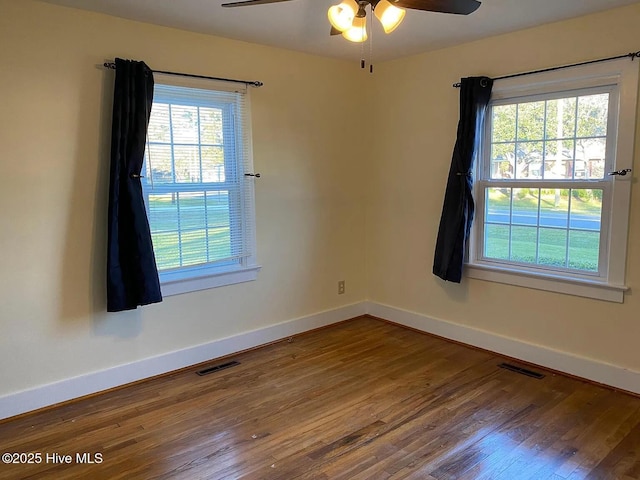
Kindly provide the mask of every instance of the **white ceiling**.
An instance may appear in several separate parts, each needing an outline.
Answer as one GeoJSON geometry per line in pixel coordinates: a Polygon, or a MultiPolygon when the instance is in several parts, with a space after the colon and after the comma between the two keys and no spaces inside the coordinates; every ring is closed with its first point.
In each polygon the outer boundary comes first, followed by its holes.
{"type": "MultiPolygon", "coordinates": [[[[203,33],[342,59],[359,59],[361,45],[351,43],[339,36],[330,37],[326,13],[329,6],[339,3],[339,0],[293,0],[279,3],[223,9],[220,4],[228,0],[41,0],[51,3],[100,12],[115,16],[203,33]]],[[[374,24],[373,39],[375,61],[384,61],[499,34],[640,2],[639,0],[481,0],[482,4],[476,12],[468,16],[463,16],[408,10],[403,23],[391,34],[385,35],[376,20],[374,24]]]]}

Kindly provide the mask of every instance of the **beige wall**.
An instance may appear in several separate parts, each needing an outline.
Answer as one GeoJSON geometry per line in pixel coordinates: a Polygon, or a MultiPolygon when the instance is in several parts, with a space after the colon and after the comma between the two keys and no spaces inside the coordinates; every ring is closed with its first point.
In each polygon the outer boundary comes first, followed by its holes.
{"type": "MultiPolygon", "coordinates": [[[[374,77],[362,75],[355,62],[344,62],[133,22],[26,0],[0,0],[0,211],[0,395],[159,355],[344,305],[368,299],[429,316],[640,371],[636,340],[640,337],[640,300],[633,290],[621,305],[466,279],[462,285],[444,284],[431,274],[432,256],[457,121],[458,93],[450,84],[465,75],[498,75],[605,56],[636,49],[640,5],[377,65],[374,77]],[[258,254],[263,268],[256,282],[171,297],[160,304],[121,314],[105,313],[104,279],[110,113],[113,73],[97,66],[114,56],[142,59],[155,68],[265,81],[265,87],[252,91],[255,169],[264,175],[256,185],[258,254]],[[355,127],[360,124],[372,126],[374,134],[363,138],[355,127]],[[347,280],[347,295],[336,296],[336,281],[347,280]],[[339,116],[331,105],[341,105],[339,116]]],[[[640,199],[633,195],[627,282],[633,288],[640,279],[640,199]]]]}
{"type": "MultiPolygon", "coordinates": [[[[462,285],[446,284],[431,274],[434,247],[458,118],[458,91],[450,86],[462,76],[479,75],[496,76],[625,53],[638,50],[638,25],[640,21],[640,4],[630,7],[501,36],[383,64],[375,71],[377,93],[374,116],[385,135],[377,138],[369,168],[371,172],[367,203],[367,244],[368,294],[370,300],[440,319],[639,371],[638,340],[640,336],[640,295],[634,290],[640,282],[640,197],[633,191],[631,210],[627,283],[632,289],[622,305],[464,278],[462,285]]],[[[637,144],[634,169],[640,169],[637,144]]]]}
{"type": "Polygon", "coordinates": [[[0,0],[0,221],[0,395],[204,343],[359,301],[364,298],[364,254],[361,235],[364,228],[363,190],[351,128],[356,121],[358,70],[350,63],[148,25],[27,0],[0,0]],[[252,91],[255,170],[263,174],[256,187],[258,259],[262,266],[258,281],[167,298],[163,303],[122,314],[105,313],[105,250],[110,121],[113,73],[97,66],[116,56],[143,60],[158,69],[261,80],[266,86],[252,91]],[[337,280],[347,280],[347,294],[337,297],[337,280]],[[331,106],[333,101],[342,106],[338,116],[331,106]]]}

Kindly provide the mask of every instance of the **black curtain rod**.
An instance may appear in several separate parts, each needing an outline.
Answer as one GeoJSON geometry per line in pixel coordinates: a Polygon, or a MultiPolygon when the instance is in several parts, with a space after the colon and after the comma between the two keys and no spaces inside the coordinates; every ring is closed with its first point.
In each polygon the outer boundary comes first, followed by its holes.
{"type": "MultiPolygon", "coordinates": [[[[207,76],[192,74],[175,72],[167,71],[155,70],[151,70],[155,73],[177,76],[196,78],[229,82],[246,84],[247,85],[258,88],[264,85],[263,82],[257,81],[249,81],[233,79],[207,76]]],[[[105,62],[103,65],[105,68],[114,69],[116,68],[114,62],[105,62]]]]}
{"type": "MultiPolygon", "coordinates": [[[[567,68],[580,66],[625,58],[630,58],[632,61],[636,58],[640,58],[640,51],[639,51],[626,54],[589,61],[566,65],[531,71],[508,75],[493,78],[493,80],[498,80],[518,77],[528,75],[564,69],[567,68]]],[[[452,87],[457,88],[461,87],[461,83],[454,83],[452,87]]]]}

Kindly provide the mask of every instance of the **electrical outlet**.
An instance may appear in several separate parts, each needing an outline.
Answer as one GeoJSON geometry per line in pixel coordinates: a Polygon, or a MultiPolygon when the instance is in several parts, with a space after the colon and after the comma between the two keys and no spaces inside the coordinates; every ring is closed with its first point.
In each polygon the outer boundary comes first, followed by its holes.
{"type": "Polygon", "coordinates": [[[338,282],[338,294],[344,294],[345,292],[345,281],[343,280],[338,282]]]}

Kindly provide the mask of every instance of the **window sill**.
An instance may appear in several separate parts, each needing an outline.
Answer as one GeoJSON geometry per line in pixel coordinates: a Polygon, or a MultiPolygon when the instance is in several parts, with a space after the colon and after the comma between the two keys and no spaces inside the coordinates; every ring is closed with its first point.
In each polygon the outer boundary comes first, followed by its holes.
{"type": "Polygon", "coordinates": [[[567,277],[561,275],[534,273],[522,270],[502,268],[491,265],[473,264],[465,264],[465,273],[466,277],[477,279],[559,293],[619,303],[624,303],[624,293],[629,288],[623,285],[614,285],[595,280],[567,277]]]}
{"type": "Polygon", "coordinates": [[[248,267],[241,267],[223,272],[203,272],[197,276],[193,274],[185,278],[177,278],[174,276],[170,279],[164,278],[160,275],[162,297],[167,297],[186,293],[256,280],[261,266],[255,265],[248,267]]]}

